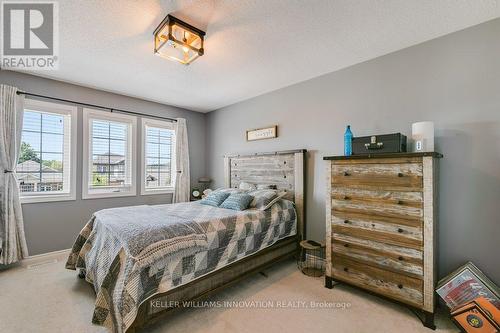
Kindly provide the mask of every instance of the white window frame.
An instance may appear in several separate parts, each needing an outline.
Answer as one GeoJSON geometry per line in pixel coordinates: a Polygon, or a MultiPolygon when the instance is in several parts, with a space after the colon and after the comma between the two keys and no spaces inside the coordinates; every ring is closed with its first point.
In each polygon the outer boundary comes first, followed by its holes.
{"type": "Polygon", "coordinates": [[[123,114],[113,113],[107,113],[100,110],[85,108],[83,110],[83,161],[82,192],[82,199],[89,199],[115,197],[136,196],[136,182],[137,166],[136,159],[137,117],[123,114]],[[91,148],[91,124],[90,120],[95,120],[123,122],[127,123],[129,127],[127,142],[127,148],[130,154],[131,182],[130,186],[119,188],[110,188],[90,190],[88,185],[89,177],[89,170],[91,170],[92,157],[90,156],[91,148]]]}
{"type": "Polygon", "coordinates": [[[141,191],[141,195],[149,195],[160,194],[173,193],[175,188],[176,172],[176,154],[175,150],[176,142],[175,144],[176,137],[175,128],[175,124],[171,122],[148,118],[141,118],[141,125],[142,132],[141,147],[142,148],[141,155],[141,191]],[[171,168],[172,186],[168,187],[162,187],[154,189],[150,189],[146,188],[145,184],[146,158],[146,128],[147,126],[151,127],[168,129],[170,130],[174,130],[174,136],[172,144],[173,148],[171,152],[171,168]]]}
{"type": "Polygon", "coordinates": [[[69,191],[64,193],[59,193],[35,192],[28,194],[25,192],[19,192],[21,204],[48,202],[63,201],[71,201],[76,200],[76,181],[77,131],[77,107],[71,105],[49,102],[26,98],[24,104],[24,109],[32,109],[36,111],[59,114],[66,116],[70,115],[70,142],[69,144],[70,148],[69,169],[65,164],[63,170],[69,170],[69,191]]]}

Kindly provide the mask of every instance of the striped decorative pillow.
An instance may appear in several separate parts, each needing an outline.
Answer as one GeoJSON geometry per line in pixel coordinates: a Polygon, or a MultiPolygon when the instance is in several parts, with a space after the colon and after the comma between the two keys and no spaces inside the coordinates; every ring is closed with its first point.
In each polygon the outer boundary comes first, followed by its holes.
{"type": "Polygon", "coordinates": [[[247,209],[249,205],[253,198],[252,196],[245,193],[234,193],[230,195],[226,198],[226,199],[220,206],[220,208],[224,208],[228,209],[237,210],[241,211],[247,209]]]}
{"type": "Polygon", "coordinates": [[[268,206],[270,202],[278,196],[277,190],[265,189],[261,189],[263,190],[256,190],[248,192],[249,195],[253,196],[253,199],[250,204],[250,208],[256,208],[262,210],[268,206]]]}
{"type": "Polygon", "coordinates": [[[215,192],[211,192],[208,196],[198,202],[201,204],[217,207],[219,207],[230,194],[231,193],[219,191],[213,191],[215,192]]]}

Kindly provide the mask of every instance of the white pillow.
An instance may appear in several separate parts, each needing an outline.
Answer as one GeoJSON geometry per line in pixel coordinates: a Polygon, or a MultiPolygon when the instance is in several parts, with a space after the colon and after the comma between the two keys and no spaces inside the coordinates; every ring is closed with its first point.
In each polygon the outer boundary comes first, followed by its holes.
{"type": "Polygon", "coordinates": [[[241,182],[239,185],[239,189],[241,190],[250,191],[257,189],[256,188],[255,184],[253,184],[246,182],[241,182]]]}

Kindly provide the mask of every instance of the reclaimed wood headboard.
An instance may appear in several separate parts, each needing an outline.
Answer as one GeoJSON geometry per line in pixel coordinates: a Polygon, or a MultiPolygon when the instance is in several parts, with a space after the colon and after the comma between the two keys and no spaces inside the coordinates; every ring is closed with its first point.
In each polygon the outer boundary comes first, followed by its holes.
{"type": "Polygon", "coordinates": [[[285,198],[294,202],[297,210],[297,233],[300,239],[305,239],[305,167],[306,150],[294,150],[290,151],[282,151],[266,153],[261,153],[241,155],[228,155],[224,157],[224,163],[225,187],[238,188],[241,182],[246,182],[254,184],[272,185],[276,185],[278,190],[286,190],[287,194],[285,198]]]}

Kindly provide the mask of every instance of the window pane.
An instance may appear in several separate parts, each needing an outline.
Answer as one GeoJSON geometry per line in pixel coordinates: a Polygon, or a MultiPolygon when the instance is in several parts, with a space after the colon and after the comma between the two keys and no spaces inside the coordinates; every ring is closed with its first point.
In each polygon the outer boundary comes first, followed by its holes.
{"type": "Polygon", "coordinates": [[[40,132],[41,117],[41,113],[25,110],[23,117],[23,131],[35,131],[40,132]]]}
{"type": "Polygon", "coordinates": [[[110,125],[110,138],[115,139],[121,140],[125,140],[126,139],[127,131],[127,125],[122,123],[117,123],[111,122],[110,125]]]}
{"type": "Polygon", "coordinates": [[[64,136],[60,134],[50,134],[42,133],[42,147],[41,151],[44,153],[48,152],[61,153],[64,151],[63,146],[64,148],[64,136]]]}
{"type": "MultiPolygon", "coordinates": [[[[28,132],[23,130],[22,133],[22,140],[25,144],[25,149],[32,150],[38,153],[41,149],[41,137],[40,130],[37,132],[28,132]]],[[[21,153],[22,155],[22,150],[21,153]]]]}
{"type": "Polygon", "coordinates": [[[93,137],[101,137],[105,138],[109,136],[109,122],[97,120],[92,120],[92,133],[93,137]]]}
{"type": "Polygon", "coordinates": [[[92,174],[91,185],[96,187],[103,186],[108,186],[109,184],[109,174],[107,173],[95,172],[93,173],[92,174]]]}
{"type": "Polygon", "coordinates": [[[55,191],[62,191],[63,189],[63,173],[61,172],[43,172],[42,175],[42,179],[40,183],[38,185],[38,191],[42,192],[55,191]]]}
{"type": "Polygon", "coordinates": [[[92,163],[91,178],[88,185],[95,187],[110,186],[125,186],[129,182],[126,162],[128,153],[127,148],[127,138],[129,129],[129,125],[125,123],[99,120],[92,120],[92,163]]]}
{"type": "Polygon", "coordinates": [[[172,144],[174,131],[168,129],[151,127],[146,126],[145,128],[146,134],[144,151],[145,149],[145,187],[150,189],[166,187],[172,186],[171,177],[172,179],[171,170],[172,144]]]}
{"type": "Polygon", "coordinates": [[[120,141],[114,140],[110,140],[110,146],[108,151],[109,151],[111,155],[114,155],[121,156],[123,160],[125,156],[126,146],[126,141],[124,141],[118,140],[120,141]]]}
{"type": "Polygon", "coordinates": [[[95,155],[108,155],[109,151],[110,139],[93,138],[92,143],[92,153],[95,155]]]}
{"type": "Polygon", "coordinates": [[[42,130],[44,133],[48,133],[63,134],[64,132],[64,124],[63,119],[64,119],[62,115],[50,114],[42,114],[42,130]]]}
{"type": "Polygon", "coordinates": [[[147,151],[146,156],[151,158],[158,157],[158,153],[160,148],[160,145],[156,143],[147,143],[146,149],[147,151]]]}
{"type": "Polygon", "coordinates": [[[171,157],[171,146],[169,145],[160,145],[160,149],[159,156],[161,158],[166,158],[170,159],[171,157]]]}
{"type": "Polygon", "coordinates": [[[171,173],[169,172],[161,172],[159,175],[159,186],[170,186],[171,184],[171,173]]]}
{"type": "Polygon", "coordinates": [[[42,171],[45,172],[62,172],[63,170],[63,154],[61,153],[43,153],[42,156],[43,160],[42,161],[42,171]]]}
{"type": "Polygon", "coordinates": [[[170,146],[172,142],[172,136],[162,136],[159,138],[159,142],[164,145],[168,145],[170,146]]]}

